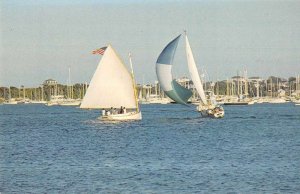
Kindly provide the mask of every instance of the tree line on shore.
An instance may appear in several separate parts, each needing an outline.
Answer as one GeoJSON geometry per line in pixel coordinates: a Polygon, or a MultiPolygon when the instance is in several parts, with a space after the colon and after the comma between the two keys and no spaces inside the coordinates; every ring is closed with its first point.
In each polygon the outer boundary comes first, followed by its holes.
{"type": "MultiPolygon", "coordinates": [[[[82,99],[85,93],[87,85],[78,83],[71,86],[63,85],[58,83],[55,87],[46,85],[34,88],[25,88],[24,86],[18,87],[10,86],[12,87],[0,87],[0,101],[6,100],[10,98],[20,99],[41,100],[49,100],[51,95],[63,95],[63,96],[75,99],[82,99]]],[[[298,90],[300,89],[295,77],[290,77],[288,80],[272,76],[271,75],[268,79],[261,81],[259,89],[260,89],[260,96],[265,96],[270,95],[270,91],[276,93],[280,89],[284,90],[289,95],[291,91],[295,91],[298,86],[298,90]]],[[[228,95],[228,87],[237,87],[237,81],[231,81],[229,84],[227,79],[222,81],[213,82],[207,82],[204,84],[206,90],[213,90],[215,95],[228,95]]],[[[249,97],[254,97],[257,93],[257,87],[255,82],[248,81],[247,84],[247,88],[243,85],[241,86],[243,91],[248,90],[247,93],[249,97]]],[[[139,93],[141,89],[144,96],[145,92],[142,85],[138,85],[137,89],[139,93]]],[[[151,88],[151,93],[155,93],[155,86],[150,84],[151,88]]],[[[237,88],[234,88],[236,92],[237,88]]],[[[237,94],[237,92],[233,93],[237,94]]]]}
{"type": "Polygon", "coordinates": [[[19,87],[10,86],[12,87],[0,87],[0,99],[2,99],[2,101],[6,100],[10,98],[20,99],[41,100],[49,100],[51,95],[63,95],[63,96],[72,98],[76,99],[83,98],[85,89],[84,88],[84,84],[75,84],[71,86],[64,85],[60,84],[58,84],[54,87],[55,86],[47,86],[47,85],[34,88],[26,88],[23,86],[19,87]]]}

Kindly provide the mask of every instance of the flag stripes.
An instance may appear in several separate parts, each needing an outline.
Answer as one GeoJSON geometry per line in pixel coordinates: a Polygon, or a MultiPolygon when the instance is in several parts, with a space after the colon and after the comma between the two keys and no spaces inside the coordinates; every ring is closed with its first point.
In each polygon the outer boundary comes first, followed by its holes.
{"type": "Polygon", "coordinates": [[[93,52],[92,50],[92,54],[98,54],[103,55],[107,47],[102,47],[102,48],[94,50],[93,52]]]}

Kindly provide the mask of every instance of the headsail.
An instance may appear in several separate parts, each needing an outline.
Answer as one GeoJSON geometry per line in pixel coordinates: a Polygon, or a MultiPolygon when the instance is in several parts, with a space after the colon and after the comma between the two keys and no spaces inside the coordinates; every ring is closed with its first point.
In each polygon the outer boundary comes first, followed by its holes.
{"type": "Polygon", "coordinates": [[[161,53],[158,58],[156,64],[156,73],[160,84],[162,88],[166,95],[176,102],[182,104],[186,105],[188,99],[192,96],[192,92],[179,84],[172,78],[172,72],[171,72],[174,55],[176,50],[179,39],[181,35],[179,35],[166,46],[161,53]]]}
{"type": "Polygon", "coordinates": [[[198,72],[195,61],[193,55],[188,39],[187,35],[185,35],[186,43],[186,53],[187,57],[188,65],[189,72],[194,85],[200,97],[202,103],[205,105],[207,104],[207,100],[205,95],[202,83],[199,75],[198,72]]]}
{"type": "Polygon", "coordinates": [[[118,108],[122,106],[128,108],[137,108],[133,85],[134,85],[131,75],[113,48],[109,45],[106,50],[94,74],[87,91],[81,104],[80,108],[96,109],[107,108],[112,108],[110,107],[118,108]]]}

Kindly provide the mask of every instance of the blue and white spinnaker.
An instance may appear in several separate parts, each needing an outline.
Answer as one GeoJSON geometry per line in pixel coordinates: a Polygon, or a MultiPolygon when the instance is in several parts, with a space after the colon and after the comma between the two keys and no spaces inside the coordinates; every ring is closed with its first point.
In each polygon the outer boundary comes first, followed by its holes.
{"type": "Polygon", "coordinates": [[[192,95],[192,91],[189,90],[177,83],[175,79],[173,79],[172,74],[172,65],[175,52],[181,35],[179,35],[166,46],[161,53],[158,58],[156,64],[156,72],[159,82],[160,83],[163,90],[167,96],[176,102],[181,104],[186,105],[188,100],[192,95]]]}

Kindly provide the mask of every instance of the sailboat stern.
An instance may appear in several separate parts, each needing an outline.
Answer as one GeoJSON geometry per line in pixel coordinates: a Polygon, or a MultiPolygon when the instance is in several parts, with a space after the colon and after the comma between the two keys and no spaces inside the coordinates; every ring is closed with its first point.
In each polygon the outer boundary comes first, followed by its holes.
{"type": "Polygon", "coordinates": [[[223,118],[225,114],[225,112],[223,108],[224,107],[218,106],[202,106],[200,103],[198,107],[197,105],[197,111],[201,113],[202,117],[220,118],[223,118]]]}

